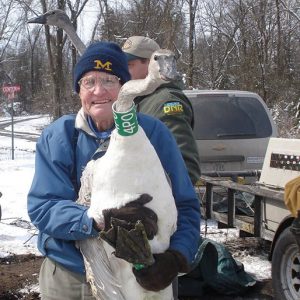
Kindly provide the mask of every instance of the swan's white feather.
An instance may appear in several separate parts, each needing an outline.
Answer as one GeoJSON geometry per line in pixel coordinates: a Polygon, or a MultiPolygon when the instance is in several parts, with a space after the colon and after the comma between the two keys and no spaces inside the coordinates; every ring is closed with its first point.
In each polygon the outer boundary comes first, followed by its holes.
{"type": "MultiPolygon", "coordinates": [[[[157,153],[147,137],[143,129],[139,125],[138,132],[133,135],[124,137],[114,130],[111,137],[109,146],[104,156],[97,160],[89,162],[82,176],[82,183],[78,202],[85,204],[90,203],[90,209],[95,219],[102,219],[102,210],[112,208],[119,208],[136,199],[142,194],[147,193],[154,198],[144,206],[151,208],[158,216],[158,231],[153,240],[149,241],[152,253],[161,253],[168,249],[171,235],[176,231],[177,211],[171,188],[157,153]]],[[[78,242],[86,264],[87,277],[91,284],[96,299],[137,300],[173,300],[172,285],[158,292],[147,291],[138,284],[132,271],[132,264],[113,256],[114,249],[101,239],[89,239],[78,242]]],[[[149,66],[149,76],[144,80],[130,81],[123,85],[119,95],[116,107],[118,111],[127,111],[132,105],[135,96],[151,93],[162,83],[159,73],[160,69],[152,56],[149,66]]],[[[155,52],[162,58],[172,54],[166,50],[155,52]]]]}
{"type": "MultiPolygon", "coordinates": [[[[145,205],[153,210],[158,215],[158,233],[150,243],[151,249],[153,253],[159,253],[163,252],[168,248],[171,235],[176,231],[177,212],[173,196],[163,168],[157,155],[153,147],[145,134],[143,129],[140,126],[138,132],[134,135],[127,137],[120,136],[116,131],[113,132],[110,144],[106,153],[103,157],[95,161],[90,162],[85,170],[86,174],[93,174],[93,178],[91,198],[91,206],[93,210],[101,213],[103,209],[123,206],[127,203],[137,198],[144,193],[150,194],[153,198],[150,202],[145,205]]],[[[97,255],[97,251],[90,250],[93,248],[91,240],[80,241],[81,250],[90,268],[88,274],[92,273],[91,277],[93,281],[92,285],[99,287],[105,286],[105,290],[116,292],[115,299],[146,299],[157,299],[166,300],[173,299],[171,286],[159,292],[154,293],[145,290],[137,283],[132,271],[132,265],[121,259],[115,257],[113,254],[114,249],[105,242],[96,238],[96,242],[100,248],[101,244],[105,248],[107,256],[101,255],[97,255]],[[109,268],[107,268],[107,260],[109,260],[109,268]],[[97,257],[97,264],[95,264],[95,257],[97,257]],[[102,267],[105,271],[99,271],[102,267]]]]}

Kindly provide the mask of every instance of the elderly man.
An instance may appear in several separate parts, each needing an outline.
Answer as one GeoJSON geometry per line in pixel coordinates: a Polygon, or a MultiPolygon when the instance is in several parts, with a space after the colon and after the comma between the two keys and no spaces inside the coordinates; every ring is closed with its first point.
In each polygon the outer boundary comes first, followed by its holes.
{"type": "MultiPolygon", "coordinates": [[[[117,99],[121,86],[130,79],[126,56],[117,44],[106,42],[99,42],[89,46],[76,64],[74,74],[74,87],[80,96],[82,107],[76,116],[72,115],[63,116],[44,130],[37,143],[35,174],[28,197],[28,213],[33,223],[39,230],[38,247],[42,254],[46,257],[41,267],[39,281],[40,285],[41,299],[59,299],[70,300],[93,299],[89,285],[86,281],[84,264],[82,254],[75,245],[76,241],[98,236],[100,230],[109,224],[99,224],[88,214],[88,207],[76,204],[82,171],[90,160],[105,154],[105,146],[109,141],[114,125],[112,105],[117,99]]],[[[133,272],[137,281],[144,288],[156,291],[169,285],[179,272],[187,272],[197,250],[200,224],[199,204],[184,164],[175,141],[164,124],[149,116],[138,115],[138,120],[156,151],[167,174],[169,174],[178,213],[177,231],[171,236],[170,247],[166,252],[159,254],[153,265],[140,271],[133,272]]],[[[147,232],[155,233],[156,226],[153,222],[153,211],[141,204],[134,206],[110,210],[109,216],[132,222],[141,220],[147,232]]]]}

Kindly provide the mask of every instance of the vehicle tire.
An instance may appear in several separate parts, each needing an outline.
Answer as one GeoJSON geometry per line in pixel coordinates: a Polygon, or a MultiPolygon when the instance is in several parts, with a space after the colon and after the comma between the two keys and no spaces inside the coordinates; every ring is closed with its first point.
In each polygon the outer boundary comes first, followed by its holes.
{"type": "Polygon", "coordinates": [[[275,299],[280,300],[300,300],[300,254],[298,246],[296,242],[293,234],[290,230],[290,226],[281,233],[275,245],[272,260],[272,282],[275,299]]]}

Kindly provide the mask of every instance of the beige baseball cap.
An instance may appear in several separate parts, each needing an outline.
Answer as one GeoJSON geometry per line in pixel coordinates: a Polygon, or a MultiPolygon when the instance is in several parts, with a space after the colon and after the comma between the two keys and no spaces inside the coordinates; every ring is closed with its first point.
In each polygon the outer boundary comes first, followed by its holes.
{"type": "Polygon", "coordinates": [[[128,61],[141,58],[150,58],[153,52],[161,48],[159,46],[154,40],[144,36],[132,36],[126,40],[122,48],[122,49],[125,53],[128,61]]]}

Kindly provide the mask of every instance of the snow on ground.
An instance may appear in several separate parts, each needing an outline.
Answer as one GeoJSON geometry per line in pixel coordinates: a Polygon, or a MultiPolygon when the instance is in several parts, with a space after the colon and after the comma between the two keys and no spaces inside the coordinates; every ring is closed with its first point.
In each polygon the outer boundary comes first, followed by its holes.
{"type": "Polygon", "coordinates": [[[255,279],[260,280],[271,279],[271,263],[268,259],[268,252],[264,250],[261,244],[261,240],[254,238],[239,238],[239,231],[235,229],[218,229],[216,221],[208,220],[207,227],[207,232],[205,236],[205,221],[202,222],[201,228],[201,232],[202,236],[220,243],[224,244],[230,252],[235,259],[243,264],[245,271],[255,277],[255,279]]]}
{"type": "MultiPolygon", "coordinates": [[[[38,255],[39,253],[36,247],[36,230],[32,225],[27,214],[27,196],[33,176],[34,170],[34,160],[35,142],[14,138],[15,160],[11,160],[11,137],[1,136],[0,143],[0,191],[2,194],[0,201],[2,216],[0,224],[0,257],[4,257],[13,254],[24,254],[33,253],[38,255]]],[[[49,116],[40,116],[39,118],[24,122],[14,124],[14,131],[39,133],[44,126],[50,122],[49,116]]],[[[0,124],[5,121],[9,121],[9,118],[0,118],[0,124]]],[[[10,125],[5,129],[10,130],[10,125]]],[[[26,119],[28,116],[21,118],[26,119]]]]}
{"type": "Polygon", "coordinates": [[[37,243],[35,238],[29,239],[35,231],[32,225],[30,224],[26,206],[26,197],[32,180],[34,167],[33,154],[32,152],[32,158],[20,160],[0,161],[0,190],[3,195],[0,199],[0,203],[2,211],[2,216],[0,226],[0,238],[1,242],[0,247],[0,256],[5,256],[13,253],[16,254],[37,253],[35,245],[37,243]]]}
{"type": "MultiPolygon", "coordinates": [[[[15,138],[15,160],[11,160],[11,154],[9,150],[11,146],[11,137],[0,136],[0,191],[3,195],[0,199],[0,203],[2,210],[2,219],[0,223],[0,257],[4,257],[13,254],[27,254],[31,253],[39,255],[36,245],[36,231],[30,222],[27,213],[27,195],[34,173],[34,155],[35,143],[30,141],[15,138]]],[[[257,240],[245,239],[245,240],[238,238],[238,231],[234,229],[218,229],[215,222],[209,221],[207,225],[207,233],[206,237],[229,246],[230,251],[235,258],[244,264],[245,270],[253,275],[259,280],[271,278],[271,265],[267,258],[267,254],[262,251],[257,251],[257,240]],[[231,251],[230,245],[234,245],[234,251],[231,251]]],[[[14,124],[14,131],[25,132],[40,133],[43,127],[49,124],[50,120],[48,116],[42,116],[39,118],[14,124]]],[[[204,237],[205,231],[205,225],[203,221],[201,228],[201,232],[204,237]]],[[[10,119],[0,117],[0,124],[10,119]]],[[[10,130],[9,125],[5,129],[10,130]]]]}
{"type": "MultiPolygon", "coordinates": [[[[26,115],[24,116],[20,116],[14,117],[14,130],[17,131],[26,132],[37,133],[39,134],[44,126],[45,126],[50,123],[51,119],[49,115],[26,115]],[[29,118],[32,120],[24,122],[19,123],[17,122],[25,119],[29,119],[29,118]]],[[[0,124],[11,122],[11,118],[9,117],[0,117],[0,124]]],[[[11,130],[11,124],[7,126],[4,128],[7,130],[11,130]]]]}
{"type": "MultiPolygon", "coordinates": [[[[38,136],[44,127],[45,126],[50,123],[50,119],[48,115],[38,116],[40,115],[30,115],[32,116],[14,117],[14,131],[15,133],[19,132],[24,133],[29,132],[36,136],[38,136]],[[30,120],[25,122],[17,122],[23,119],[27,119],[30,118],[30,120]]],[[[14,137],[14,156],[16,159],[25,158],[33,159],[34,158],[33,154],[35,150],[35,143],[31,141],[27,140],[21,139],[14,137]]],[[[12,140],[11,136],[1,136],[0,147],[0,161],[5,160],[10,160],[12,156],[11,152],[12,144],[12,140]]],[[[6,117],[2,119],[0,116],[0,125],[11,121],[11,119],[6,117]]],[[[7,132],[11,133],[11,125],[9,125],[4,128],[7,132]]]]}

